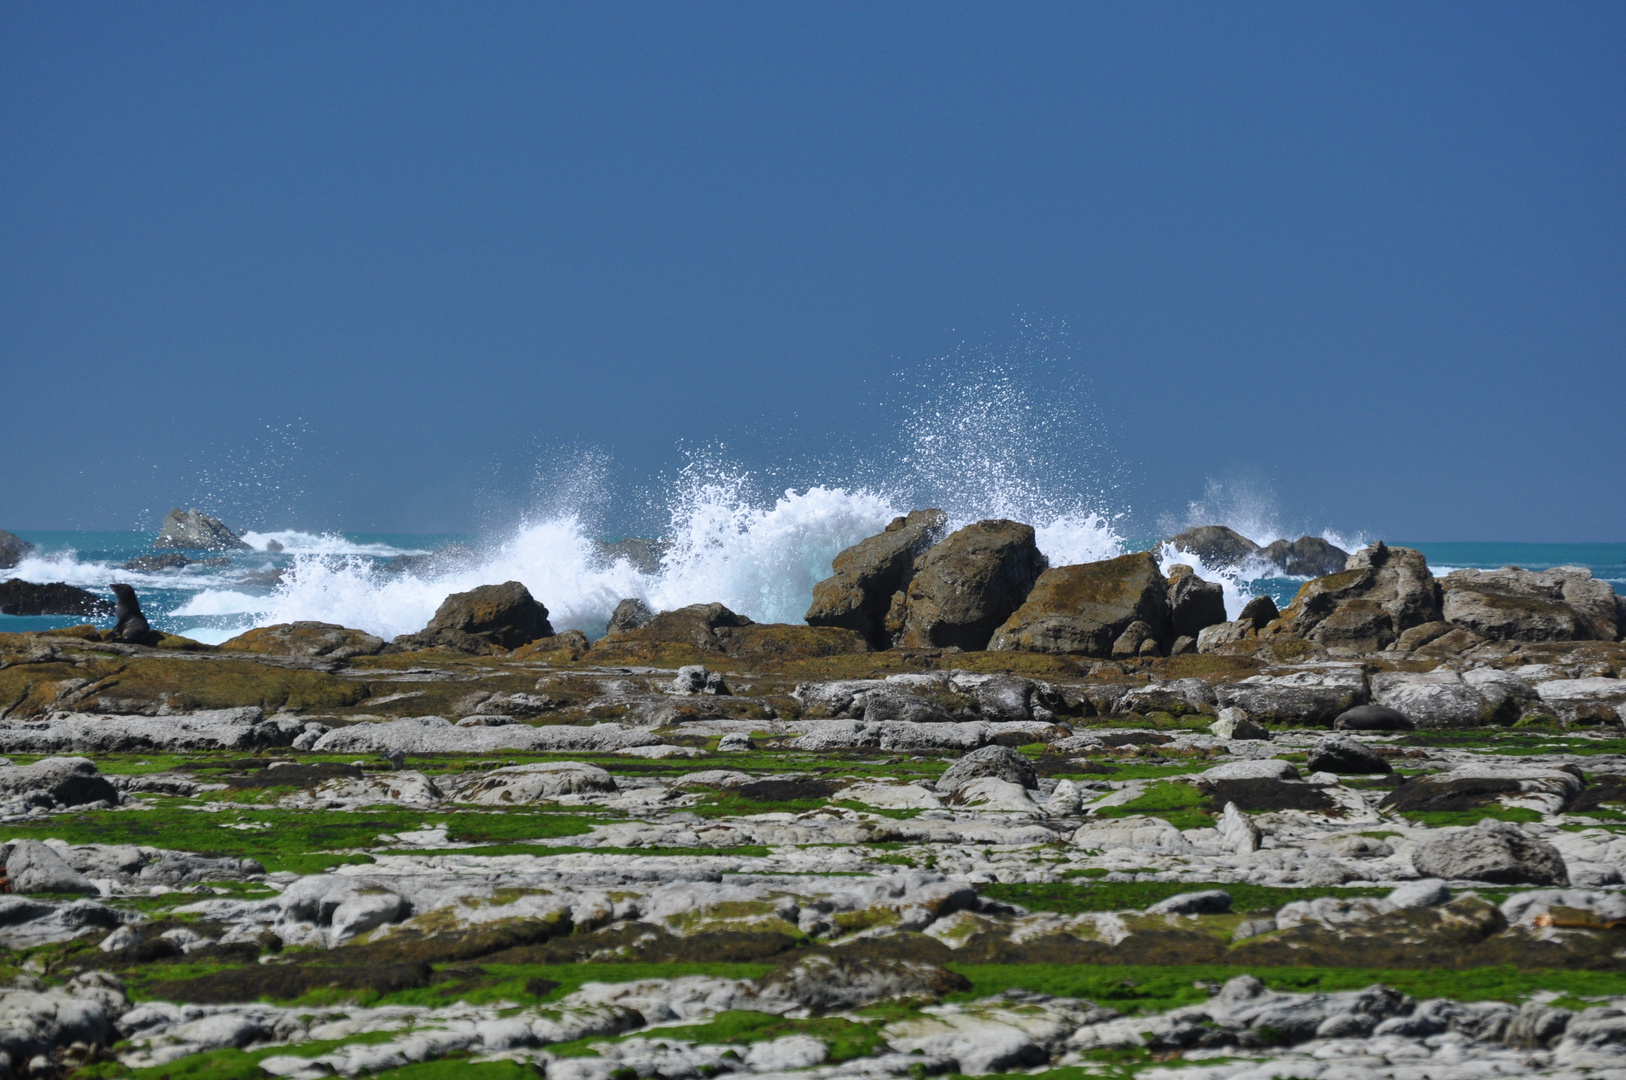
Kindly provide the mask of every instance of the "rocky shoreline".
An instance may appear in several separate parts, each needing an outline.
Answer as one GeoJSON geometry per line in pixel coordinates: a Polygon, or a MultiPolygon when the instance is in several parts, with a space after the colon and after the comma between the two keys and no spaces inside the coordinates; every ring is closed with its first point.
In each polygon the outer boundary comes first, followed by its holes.
{"type": "Polygon", "coordinates": [[[1207,1078],[1626,1076],[1626,604],[1585,569],[1431,573],[1419,552],[1377,544],[1346,556],[1322,542],[1243,547],[1214,527],[1163,542],[1208,567],[1246,558],[1321,570],[1283,610],[1261,597],[1230,621],[1218,585],[1149,553],[1051,568],[1026,524],[989,520],[946,535],[939,511],[918,511],[838,556],[803,625],[758,624],[716,603],[656,613],[629,599],[599,641],[553,630],[543,599],[513,581],[450,596],[423,631],[393,641],[318,622],[259,628],[216,648],[158,634],[152,646],[111,640],[93,625],[0,639],[0,856],[10,887],[0,914],[0,1077],[351,1076],[434,1068],[561,1077],[1041,1075],[1207,1078]]]}

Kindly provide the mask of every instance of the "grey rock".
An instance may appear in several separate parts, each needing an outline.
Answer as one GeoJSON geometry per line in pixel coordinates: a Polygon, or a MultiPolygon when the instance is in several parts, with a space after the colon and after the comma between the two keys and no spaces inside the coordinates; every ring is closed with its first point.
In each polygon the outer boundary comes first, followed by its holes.
{"type": "Polygon", "coordinates": [[[1147,914],[1181,915],[1222,914],[1231,910],[1232,896],[1224,890],[1214,889],[1174,895],[1152,905],[1146,909],[1147,914]]]}
{"type": "Polygon", "coordinates": [[[1446,831],[1424,836],[1416,842],[1412,862],[1420,874],[1451,880],[1468,880],[1502,884],[1568,885],[1569,878],[1563,857],[1555,847],[1530,835],[1514,823],[1485,819],[1473,827],[1446,831]]]}
{"type": "Polygon", "coordinates": [[[62,615],[96,618],[104,617],[112,613],[114,606],[103,597],[84,589],[64,583],[40,584],[13,578],[0,584],[0,614],[25,616],[62,615]]]}
{"type": "Polygon", "coordinates": [[[996,631],[987,646],[992,650],[1012,650],[1105,657],[1138,655],[1149,640],[1154,648],[1174,637],[1169,620],[1167,584],[1152,553],[1142,552],[1102,561],[1052,568],[1043,572],[1024,601],[996,631]]]}
{"type": "Polygon", "coordinates": [[[1608,583],[1594,578],[1590,570],[1580,567],[1560,567],[1538,573],[1510,567],[1492,571],[1455,570],[1440,582],[1444,593],[1442,612],[1445,619],[1494,641],[1616,640],[1619,630],[1616,596],[1608,583]]]}
{"type": "Polygon", "coordinates": [[[1256,629],[1252,623],[1246,620],[1238,620],[1216,624],[1205,628],[1199,632],[1196,641],[1196,652],[1204,654],[1226,651],[1229,647],[1250,641],[1255,634],[1256,629]]]}
{"type": "Polygon", "coordinates": [[[1014,749],[998,745],[984,747],[967,754],[942,774],[938,781],[938,791],[947,794],[975,779],[990,777],[1019,784],[1025,789],[1033,790],[1038,788],[1037,773],[1031,761],[1014,749]]]}
{"type": "Polygon", "coordinates": [[[1177,558],[1182,553],[1194,555],[1206,566],[1213,569],[1233,569],[1260,557],[1263,549],[1257,544],[1228,527],[1216,525],[1209,525],[1190,528],[1162,542],[1158,548],[1177,558]]]}
{"type": "Polygon", "coordinates": [[[1386,706],[1369,704],[1355,707],[1340,713],[1335,719],[1333,724],[1334,730],[1374,731],[1415,730],[1416,725],[1398,710],[1386,706]]]}
{"type": "Polygon", "coordinates": [[[1508,1024],[1503,1039],[1508,1045],[1529,1048],[1543,1048],[1552,1046],[1563,1036],[1574,1014],[1568,1009],[1557,1008],[1537,1002],[1526,1002],[1517,1011],[1508,1024]]]}
{"type": "Polygon", "coordinates": [[[23,894],[40,893],[69,893],[94,894],[99,891],[88,879],[74,869],[51,847],[39,841],[20,840],[14,842],[6,859],[5,868],[14,892],[23,894]]]}
{"type": "Polygon", "coordinates": [[[702,694],[728,696],[731,692],[720,673],[712,672],[702,665],[688,665],[680,667],[674,679],[663,689],[666,693],[683,696],[702,694]]]}
{"type": "Polygon", "coordinates": [[[1370,682],[1375,703],[1401,712],[1418,727],[1427,729],[1473,727],[1491,719],[1496,711],[1478,691],[1453,670],[1442,668],[1427,672],[1382,672],[1372,676],[1370,682]]]}
{"type": "Polygon", "coordinates": [[[1254,719],[1300,725],[1326,724],[1351,707],[1365,702],[1369,691],[1364,671],[1357,665],[1339,664],[1298,670],[1278,675],[1254,675],[1239,682],[1215,686],[1218,705],[1239,707],[1254,719]]]}
{"type": "Polygon", "coordinates": [[[153,572],[171,569],[182,569],[191,563],[187,557],[177,552],[166,553],[166,554],[142,556],[127,560],[122,567],[125,571],[153,572]]]}
{"type": "Polygon", "coordinates": [[[14,568],[28,553],[34,549],[34,545],[7,531],[0,530],[0,569],[7,569],[14,568]]]}
{"type": "Polygon", "coordinates": [[[811,605],[804,619],[809,625],[840,627],[859,633],[875,648],[885,648],[892,638],[885,623],[895,595],[905,590],[914,576],[917,559],[940,540],[947,518],[940,509],[915,510],[906,517],[895,518],[882,532],[840,552],[832,562],[833,575],[815,585],[811,605]]]}
{"type": "Polygon", "coordinates": [[[863,707],[863,719],[876,723],[942,723],[952,721],[957,718],[937,702],[912,694],[879,690],[867,693],[863,707]]]}
{"type": "Polygon", "coordinates": [[[1538,683],[1535,688],[1542,706],[1567,724],[1602,724],[1618,725],[1626,721],[1626,680],[1615,678],[1592,677],[1538,683]]]}
{"type": "Polygon", "coordinates": [[[661,740],[652,733],[609,723],[583,727],[560,725],[536,726],[516,723],[498,727],[458,727],[442,717],[426,716],[384,722],[355,724],[328,732],[311,747],[315,753],[384,753],[395,750],[413,754],[456,753],[485,753],[500,749],[578,752],[611,752],[632,747],[660,745],[661,740]]]}
{"type": "Polygon", "coordinates": [[[1262,629],[1272,621],[1279,617],[1280,613],[1272,597],[1264,593],[1250,598],[1240,612],[1238,621],[1248,624],[1255,629],[1262,629]]]}
{"type": "Polygon", "coordinates": [[[220,521],[195,509],[184,511],[176,508],[169,511],[153,544],[156,549],[174,548],[192,550],[249,550],[249,546],[239,536],[220,521]]]}
{"type": "Polygon", "coordinates": [[[938,966],[914,961],[850,957],[819,953],[780,967],[759,981],[758,997],[765,1002],[793,1004],[822,1013],[859,1008],[890,1000],[938,1001],[947,993],[970,986],[963,977],[938,966]]]}
{"type": "Polygon", "coordinates": [[[537,640],[554,636],[546,608],[534,599],[526,587],[518,581],[510,581],[497,585],[484,585],[465,592],[452,594],[443,601],[422,633],[397,638],[394,645],[416,648],[444,647],[459,651],[480,651],[484,648],[513,649],[537,640]]]}
{"type": "Polygon", "coordinates": [[[245,750],[289,746],[304,729],[302,722],[290,717],[265,718],[258,706],[163,716],[108,716],[73,713],[55,713],[42,720],[0,722],[0,751],[49,754],[70,751],[97,753],[228,749],[245,750]]]}
{"type": "MultiPolygon", "coordinates": [[[[1216,828],[1226,849],[1239,854],[1248,854],[1259,850],[1262,842],[1262,833],[1251,819],[1232,802],[1228,802],[1216,823],[1216,828]]],[[[1274,930],[1274,921],[1270,927],[1274,930]]]]}
{"type": "Polygon", "coordinates": [[[1387,761],[1352,737],[1343,735],[1327,735],[1319,738],[1307,754],[1307,765],[1311,772],[1327,772],[1339,774],[1387,774],[1392,772],[1392,768],[1387,761]]]}
{"type": "Polygon", "coordinates": [[[1243,710],[1233,707],[1219,709],[1218,718],[1210,727],[1210,732],[1220,738],[1230,740],[1255,741],[1268,741],[1271,737],[1270,732],[1261,725],[1251,720],[1243,710]]]}
{"type": "Polygon", "coordinates": [[[1290,762],[1272,758],[1233,761],[1212,767],[1198,775],[1203,781],[1260,779],[1293,780],[1299,779],[1298,769],[1290,762]]]}
{"type": "Polygon", "coordinates": [[[620,600],[609,618],[606,635],[613,635],[641,628],[654,618],[654,613],[642,599],[634,598],[620,600]]]}
{"type": "Polygon", "coordinates": [[[1436,596],[1436,586],[1423,554],[1410,548],[1390,548],[1380,541],[1350,556],[1346,570],[1305,583],[1276,624],[1282,632],[1312,641],[1333,651],[1366,653],[1378,651],[1392,644],[1406,629],[1441,619],[1436,596]]]}
{"type": "Polygon", "coordinates": [[[962,528],[917,558],[913,575],[905,592],[905,608],[900,635],[894,642],[910,647],[958,647],[969,651],[988,648],[990,637],[1021,607],[1048,563],[1036,546],[1033,527],[1004,519],[989,519],[962,528]]]}
{"type": "Polygon", "coordinates": [[[100,774],[93,762],[85,758],[49,757],[28,766],[0,765],[0,801],[22,799],[33,805],[51,809],[102,803],[115,807],[120,801],[118,789],[100,774]]]}
{"type": "Polygon", "coordinates": [[[1213,686],[1204,680],[1195,678],[1153,682],[1145,686],[1130,688],[1114,704],[1114,711],[1148,714],[1157,712],[1182,713],[1200,712],[1213,708],[1216,698],[1213,686]]]}
{"type": "Polygon", "coordinates": [[[754,745],[749,736],[741,732],[735,732],[723,736],[719,741],[717,748],[718,752],[745,752],[754,749],[754,745]]]}
{"type": "Polygon", "coordinates": [[[1386,905],[1393,910],[1400,910],[1438,906],[1449,902],[1452,894],[1445,881],[1438,878],[1424,878],[1401,885],[1391,891],[1385,899],[1386,905]]]}

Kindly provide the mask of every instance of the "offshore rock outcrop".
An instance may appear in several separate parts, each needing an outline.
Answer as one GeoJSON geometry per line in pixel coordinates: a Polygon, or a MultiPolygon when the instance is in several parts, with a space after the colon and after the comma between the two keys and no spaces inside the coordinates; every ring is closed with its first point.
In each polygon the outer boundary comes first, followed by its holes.
{"type": "Polygon", "coordinates": [[[184,511],[173,507],[165,517],[159,533],[152,544],[155,549],[176,549],[214,551],[249,550],[249,545],[243,542],[240,536],[218,519],[194,509],[184,511]]]}

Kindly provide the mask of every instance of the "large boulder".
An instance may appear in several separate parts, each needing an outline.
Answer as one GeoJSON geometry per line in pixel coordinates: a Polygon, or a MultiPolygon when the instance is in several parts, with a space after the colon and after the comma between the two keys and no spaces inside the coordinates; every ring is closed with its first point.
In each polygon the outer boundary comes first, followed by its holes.
{"type": "Polygon", "coordinates": [[[1326,725],[1354,706],[1365,703],[1370,692],[1364,672],[1357,664],[1337,664],[1292,671],[1277,675],[1255,675],[1237,682],[1215,685],[1218,706],[1239,708],[1255,719],[1278,723],[1326,725]]]}
{"type": "Polygon", "coordinates": [[[1226,622],[1226,615],[1223,588],[1217,583],[1204,581],[1187,565],[1177,564],[1171,568],[1168,580],[1168,599],[1173,635],[1197,637],[1204,628],[1226,622]]]}
{"type": "Polygon", "coordinates": [[[697,604],[655,614],[638,628],[621,630],[600,640],[593,648],[593,656],[603,663],[678,665],[694,662],[687,657],[701,658],[722,654],[747,665],[766,665],[839,654],[870,651],[868,643],[856,633],[842,628],[783,624],[758,624],[716,602],[708,604],[697,604]]]}
{"type": "Polygon", "coordinates": [[[219,520],[194,509],[186,511],[175,508],[169,511],[153,544],[155,549],[220,550],[250,549],[237,534],[219,520]]]}
{"type": "Polygon", "coordinates": [[[840,627],[859,633],[875,648],[884,648],[890,643],[885,620],[895,595],[906,588],[913,576],[916,559],[940,539],[947,517],[940,509],[926,509],[895,518],[884,531],[840,552],[832,562],[833,576],[817,583],[805,621],[812,626],[840,627]]]}
{"type": "Polygon", "coordinates": [[[1414,549],[1390,548],[1380,541],[1350,556],[1346,570],[1310,581],[1301,587],[1293,601],[1268,630],[1313,641],[1332,651],[1363,653],[1381,650],[1397,639],[1406,629],[1440,619],[1435,584],[1424,556],[1414,549]]]}
{"type": "Polygon", "coordinates": [[[302,621],[253,629],[222,644],[220,649],[270,655],[345,658],[362,655],[375,655],[383,649],[385,642],[376,636],[335,624],[311,621],[302,621]]]}
{"type": "Polygon", "coordinates": [[[901,622],[901,644],[911,647],[959,647],[970,651],[986,648],[993,633],[1023,604],[1048,562],[1037,547],[1033,527],[1004,519],[988,519],[962,528],[918,558],[908,587],[901,622]]]}
{"type": "Polygon", "coordinates": [[[1498,719],[1509,719],[1498,715],[1499,704],[1491,702],[1457,672],[1446,667],[1426,672],[1383,672],[1373,675],[1370,680],[1372,695],[1376,703],[1401,712],[1419,728],[1443,728],[1472,727],[1498,719]]]}
{"type": "Polygon", "coordinates": [[[1587,568],[1566,566],[1536,573],[1511,566],[1495,571],[1456,570],[1441,580],[1444,597],[1441,610],[1445,620],[1496,641],[1614,640],[1620,635],[1616,595],[1609,583],[1595,579],[1587,568]]]}
{"type": "Polygon", "coordinates": [[[1013,783],[1030,790],[1038,787],[1037,773],[1031,761],[1014,749],[999,744],[975,750],[966,755],[944,772],[937,783],[938,792],[947,794],[977,779],[992,778],[1013,783]]]}
{"type": "Polygon", "coordinates": [[[1327,735],[1318,739],[1307,754],[1307,766],[1313,772],[1329,772],[1337,774],[1387,774],[1393,771],[1388,762],[1354,738],[1346,735],[1327,735]]]}
{"type": "Polygon", "coordinates": [[[1626,721],[1626,680],[1602,677],[1591,677],[1579,679],[1550,680],[1536,684],[1535,689],[1543,709],[1550,711],[1567,724],[1598,724],[1619,725],[1626,721]]]}
{"type": "Polygon", "coordinates": [[[1162,542],[1159,547],[1163,552],[1175,556],[1184,553],[1197,557],[1208,569],[1232,569],[1261,556],[1262,550],[1259,545],[1228,527],[1216,525],[1209,525],[1190,528],[1162,542]]]}
{"type": "Polygon", "coordinates": [[[654,613],[641,598],[627,598],[618,602],[607,623],[606,634],[612,635],[642,628],[654,618],[654,613]]]}
{"type": "Polygon", "coordinates": [[[1167,584],[1152,553],[1142,552],[1102,561],[1055,568],[1043,572],[1024,602],[994,633],[988,647],[993,650],[1012,650],[1105,657],[1113,655],[1115,643],[1137,623],[1143,624],[1151,641],[1171,640],[1167,584]]]}
{"type": "Polygon", "coordinates": [[[34,545],[7,531],[0,530],[0,569],[9,569],[14,567],[33,549],[34,545]]]}
{"type": "Polygon", "coordinates": [[[0,584],[0,614],[25,616],[60,615],[91,617],[104,617],[113,614],[113,605],[106,599],[92,592],[64,583],[37,584],[13,578],[0,584]]]}
{"type": "Polygon", "coordinates": [[[396,638],[392,650],[443,648],[476,654],[497,649],[510,650],[553,635],[546,608],[532,597],[527,588],[517,580],[496,585],[485,585],[466,592],[452,594],[443,601],[423,632],[396,638]]]}
{"type": "Polygon", "coordinates": [[[56,850],[44,843],[32,840],[20,840],[12,843],[4,865],[13,891],[19,893],[66,893],[95,894],[99,891],[90,881],[68,864],[56,850]]]}
{"type": "Polygon", "coordinates": [[[1346,567],[1349,554],[1320,537],[1305,535],[1294,541],[1279,539],[1266,546],[1261,553],[1263,558],[1288,576],[1316,578],[1339,572],[1346,567]]]}
{"type": "Polygon", "coordinates": [[[0,765],[0,803],[21,799],[32,806],[55,809],[98,803],[117,805],[120,800],[119,792],[98,770],[90,759],[74,757],[48,757],[33,764],[24,766],[0,765]]]}
{"type": "Polygon", "coordinates": [[[1555,847],[1530,835],[1517,825],[1509,822],[1487,819],[1472,827],[1429,834],[1417,842],[1412,856],[1415,869],[1424,876],[1456,880],[1484,881],[1494,884],[1534,884],[1568,886],[1569,878],[1564,859],[1555,847]]]}

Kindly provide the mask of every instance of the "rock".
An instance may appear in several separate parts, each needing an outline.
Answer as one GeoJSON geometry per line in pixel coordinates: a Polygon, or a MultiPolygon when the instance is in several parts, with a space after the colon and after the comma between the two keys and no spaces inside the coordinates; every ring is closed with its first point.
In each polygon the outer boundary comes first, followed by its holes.
{"type": "Polygon", "coordinates": [[[1029,796],[1028,790],[1018,783],[990,776],[986,776],[961,782],[949,795],[949,802],[956,806],[985,813],[991,812],[1033,814],[1039,809],[1029,796]]]}
{"type": "Polygon", "coordinates": [[[0,1066],[15,1062],[15,1069],[6,1070],[9,1076],[53,1075],[61,1053],[74,1046],[100,1049],[111,1045],[120,1037],[114,1025],[130,1006],[117,977],[98,971],[77,976],[65,985],[46,990],[15,985],[0,989],[0,1066]],[[45,1067],[37,1070],[23,1068],[31,1059],[42,1059],[45,1067]]]}
{"type": "Polygon", "coordinates": [[[1261,555],[1263,548],[1226,526],[1210,525],[1190,528],[1163,542],[1157,547],[1176,556],[1181,553],[1193,555],[1207,567],[1218,570],[1236,568],[1261,555]]]}
{"type": "Polygon", "coordinates": [[[421,578],[435,578],[454,572],[470,570],[479,565],[480,559],[479,553],[463,545],[448,544],[428,554],[414,555],[399,555],[380,567],[380,572],[389,574],[408,573],[421,578]]]}
{"type": "Polygon", "coordinates": [[[627,748],[659,745],[661,740],[652,733],[609,723],[583,727],[561,725],[537,726],[510,724],[498,727],[458,727],[441,717],[426,716],[376,723],[361,723],[329,731],[311,747],[314,753],[383,753],[393,750],[414,754],[455,753],[487,753],[501,749],[547,752],[612,752],[627,748]]]}
{"type": "Polygon", "coordinates": [[[499,768],[461,785],[455,791],[456,801],[488,805],[520,805],[555,799],[560,795],[584,793],[612,793],[618,790],[615,779],[600,767],[574,762],[546,762],[499,768]]]}
{"type": "Polygon", "coordinates": [[[153,543],[155,549],[175,548],[191,550],[250,550],[249,546],[234,532],[217,519],[193,509],[185,512],[177,508],[169,511],[162,524],[160,533],[153,543]]]}
{"type": "Polygon", "coordinates": [[[1143,552],[1102,561],[1049,569],[1040,574],[1027,598],[994,633],[988,645],[991,650],[1012,650],[1108,657],[1120,651],[1119,643],[1134,656],[1146,640],[1167,641],[1172,639],[1166,582],[1151,553],[1143,552]]]}
{"type": "Polygon", "coordinates": [[[1255,629],[1262,629],[1281,615],[1271,595],[1262,594],[1250,598],[1240,612],[1238,621],[1248,624],[1255,629]]]}
{"type": "Polygon", "coordinates": [[[1223,844],[1229,850],[1238,854],[1248,854],[1259,850],[1262,842],[1262,833],[1251,819],[1232,802],[1227,802],[1215,826],[1223,844]]]}
{"type": "Polygon", "coordinates": [[[1200,579],[1188,568],[1178,563],[1171,571],[1168,589],[1168,599],[1172,631],[1175,635],[1195,637],[1206,627],[1226,622],[1223,588],[1218,584],[1200,579]],[[1183,568],[1187,571],[1177,576],[1172,572],[1183,568]]]}
{"type": "Polygon", "coordinates": [[[1509,672],[1491,668],[1475,668],[1462,673],[1463,682],[1474,689],[1484,702],[1491,722],[1510,723],[1517,720],[1540,699],[1532,684],[1509,672]]]}
{"type": "Polygon", "coordinates": [[[13,578],[0,584],[0,614],[25,616],[62,615],[90,617],[105,617],[113,613],[113,605],[104,598],[86,590],[64,583],[37,584],[13,578]]]}
{"type": "Polygon", "coordinates": [[[305,729],[302,722],[286,716],[266,720],[258,706],[162,716],[110,716],[76,713],[54,713],[44,720],[0,721],[0,751],[47,754],[74,751],[93,753],[121,753],[153,750],[176,751],[232,749],[245,751],[289,745],[305,729]]]}
{"type": "Polygon", "coordinates": [[[1231,910],[1232,896],[1224,890],[1216,889],[1178,894],[1154,904],[1146,909],[1147,914],[1162,915],[1182,915],[1223,914],[1231,910]]]}
{"type": "Polygon", "coordinates": [[[891,644],[885,621],[894,595],[905,590],[914,576],[916,560],[940,539],[948,518],[940,509],[915,510],[906,517],[895,518],[882,532],[840,552],[832,562],[833,575],[815,585],[811,605],[804,619],[809,625],[846,628],[863,636],[873,648],[881,649],[891,644]]]}
{"type": "Polygon", "coordinates": [[[754,749],[754,745],[749,736],[741,732],[735,732],[723,736],[719,741],[717,747],[717,752],[745,752],[754,749]]]}
{"type": "Polygon", "coordinates": [[[221,650],[273,655],[323,656],[339,659],[376,654],[383,650],[385,643],[382,639],[362,631],[324,622],[302,621],[258,628],[248,631],[221,644],[221,650]]]}
{"type": "Polygon", "coordinates": [[[1218,705],[1239,707],[1255,719],[1298,725],[1326,724],[1352,707],[1365,701],[1368,695],[1368,685],[1363,671],[1358,665],[1326,665],[1277,675],[1251,676],[1238,682],[1219,684],[1214,688],[1218,705]]]}
{"type": "Polygon", "coordinates": [[[1415,626],[1405,631],[1389,646],[1389,650],[1397,652],[1412,652],[1448,634],[1456,628],[1452,623],[1441,620],[1415,626]]]}
{"type": "Polygon", "coordinates": [[[1391,730],[1415,730],[1416,726],[1402,713],[1391,707],[1367,704],[1348,709],[1337,716],[1332,727],[1336,730],[1378,731],[1391,730]]]}
{"type": "Polygon", "coordinates": [[[1583,782],[1574,772],[1537,766],[1500,764],[1492,766],[1467,763],[1445,772],[1410,777],[1383,798],[1379,806],[1389,812],[1460,812],[1499,807],[1531,809],[1544,814],[1559,814],[1582,792],[1583,782]]]}
{"type": "Polygon", "coordinates": [[[534,599],[524,585],[516,580],[497,585],[485,585],[466,592],[452,594],[443,601],[423,632],[396,638],[395,646],[407,645],[412,648],[445,648],[465,652],[483,652],[493,648],[510,650],[553,635],[546,608],[534,599]]]}
{"type": "Polygon", "coordinates": [[[68,893],[95,894],[99,891],[88,879],[74,869],[51,847],[41,842],[32,840],[19,840],[13,842],[5,864],[6,873],[10,880],[12,891],[20,894],[43,893],[68,893]]]}
{"type": "Polygon", "coordinates": [[[1338,774],[1387,774],[1392,772],[1392,768],[1387,761],[1351,737],[1343,735],[1327,735],[1319,738],[1308,753],[1307,766],[1311,772],[1328,772],[1338,774]]]}
{"type": "Polygon", "coordinates": [[[1305,639],[1341,652],[1374,652],[1385,648],[1411,627],[1440,620],[1435,584],[1423,554],[1412,549],[1388,547],[1380,541],[1350,556],[1346,570],[1307,582],[1270,630],[1305,639]]]}
{"type": "Polygon", "coordinates": [[[702,665],[689,665],[680,667],[675,678],[665,689],[666,693],[683,696],[700,694],[728,696],[731,692],[720,673],[712,672],[702,665]]]}
{"type": "Polygon", "coordinates": [[[1514,823],[1495,820],[1484,820],[1472,827],[1442,831],[1424,836],[1416,842],[1412,858],[1419,874],[1451,880],[1483,881],[1494,884],[1568,885],[1569,879],[1563,857],[1553,846],[1531,836],[1514,823]]]}
{"type": "Polygon", "coordinates": [[[987,648],[991,636],[1023,605],[1047,564],[1036,545],[1033,527],[1003,519],[989,519],[964,527],[918,557],[906,594],[901,644],[910,647],[958,647],[969,651],[987,648]]]}
{"type": "Polygon", "coordinates": [[[1235,646],[1255,636],[1256,629],[1251,622],[1239,619],[1234,621],[1212,625],[1199,632],[1196,641],[1196,652],[1204,654],[1229,651],[1227,647],[1235,646]]]}
{"type": "Polygon", "coordinates": [[[1233,761],[1207,769],[1200,774],[1200,779],[1205,781],[1270,779],[1279,780],[1299,780],[1299,773],[1292,763],[1280,759],[1268,758],[1233,761]]]}
{"type": "Polygon", "coordinates": [[[0,765],[0,801],[23,800],[30,805],[53,809],[102,803],[116,807],[120,801],[119,790],[100,773],[93,762],[85,758],[48,757],[31,765],[24,766],[0,765]]]}
{"type": "Polygon", "coordinates": [[[1268,730],[1251,720],[1243,710],[1233,707],[1229,707],[1219,710],[1219,717],[1210,727],[1210,732],[1221,739],[1249,741],[1268,740],[1272,737],[1268,730]]]}
{"type": "Polygon", "coordinates": [[[1444,619],[1489,639],[1500,641],[1615,640],[1620,632],[1615,592],[1608,583],[1594,578],[1590,570],[1580,567],[1560,567],[1538,573],[1510,566],[1496,571],[1456,570],[1441,580],[1444,597],[1442,608],[1444,619]]]}
{"type": "Polygon", "coordinates": [[[1159,651],[1156,633],[1153,627],[1145,621],[1135,620],[1114,640],[1109,654],[1115,659],[1131,658],[1143,655],[1158,655],[1159,651]]]}
{"type": "Polygon", "coordinates": [[[180,569],[189,565],[190,560],[178,552],[137,557],[126,561],[122,568],[127,571],[155,572],[170,569],[180,569]]]}
{"type": "Polygon", "coordinates": [[[34,549],[34,545],[7,531],[0,530],[0,569],[9,569],[17,566],[28,553],[34,549]]]}
{"type": "Polygon", "coordinates": [[[606,633],[611,635],[638,629],[646,625],[654,618],[654,614],[643,600],[636,598],[629,598],[619,601],[608,622],[606,633]]]}
{"type": "Polygon", "coordinates": [[[1391,910],[1404,910],[1417,908],[1438,906],[1449,902],[1451,894],[1446,882],[1438,878],[1424,878],[1398,886],[1385,897],[1385,905],[1391,910]]]}
{"type": "Polygon", "coordinates": [[[1596,677],[1590,678],[1546,681],[1536,684],[1535,689],[1542,705],[1567,724],[1577,725],[1600,724],[1619,725],[1626,721],[1626,680],[1596,677]]]}
{"type": "Polygon", "coordinates": [[[1181,635],[1176,637],[1169,650],[1169,656],[1178,656],[1198,653],[1198,639],[1189,635],[1181,635]]]}
{"type": "Polygon", "coordinates": [[[1295,541],[1277,540],[1263,548],[1260,556],[1288,576],[1315,578],[1339,572],[1345,568],[1349,554],[1320,537],[1305,535],[1295,541]]]}
{"type": "Polygon", "coordinates": [[[1038,787],[1037,773],[1031,761],[1017,751],[1008,747],[996,745],[984,747],[967,754],[942,774],[937,783],[939,792],[948,793],[975,779],[990,777],[1018,784],[1023,788],[1031,790],[1038,787]]]}
{"type": "Polygon", "coordinates": [[[939,966],[904,960],[875,959],[816,953],[777,968],[759,981],[758,996],[764,1002],[799,1006],[823,1013],[856,1009],[891,1000],[939,1001],[947,994],[970,988],[970,983],[962,976],[939,966]]]}
{"type": "Polygon", "coordinates": [[[1372,695],[1376,703],[1402,713],[1418,727],[1426,729],[1472,727],[1491,720],[1496,711],[1474,687],[1466,683],[1458,673],[1446,668],[1426,672],[1383,672],[1373,675],[1370,680],[1372,695]]]}
{"type": "Polygon", "coordinates": [[[1082,810],[1082,796],[1080,790],[1073,781],[1064,779],[1058,782],[1044,808],[1047,816],[1054,818],[1078,817],[1082,810]]]}

